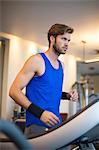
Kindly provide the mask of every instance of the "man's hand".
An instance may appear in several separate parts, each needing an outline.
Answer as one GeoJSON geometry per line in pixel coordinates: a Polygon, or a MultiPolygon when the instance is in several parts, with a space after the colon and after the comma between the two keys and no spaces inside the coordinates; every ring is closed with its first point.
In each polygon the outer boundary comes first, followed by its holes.
{"type": "Polygon", "coordinates": [[[76,101],[74,102],[78,101],[78,94],[76,90],[72,90],[69,94],[70,96],[70,100],[72,101],[76,101]]]}
{"type": "Polygon", "coordinates": [[[45,124],[49,126],[49,127],[54,126],[61,121],[59,119],[55,114],[51,113],[53,112],[47,111],[45,110],[42,114],[40,118],[40,120],[44,122],[45,124]]]}

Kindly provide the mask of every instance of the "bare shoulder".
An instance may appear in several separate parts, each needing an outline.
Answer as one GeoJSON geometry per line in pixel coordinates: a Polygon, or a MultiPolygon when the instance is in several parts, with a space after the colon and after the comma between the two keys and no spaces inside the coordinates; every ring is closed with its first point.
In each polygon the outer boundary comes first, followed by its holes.
{"type": "Polygon", "coordinates": [[[39,54],[35,54],[37,55],[32,55],[28,60],[31,64],[36,65],[42,64],[44,61],[41,55],[39,54]]]}
{"type": "Polygon", "coordinates": [[[29,57],[25,63],[24,68],[26,68],[27,71],[31,71],[32,73],[32,71],[36,73],[41,72],[43,68],[44,64],[44,61],[41,55],[39,54],[35,54],[37,55],[31,55],[33,56],[29,57]],[[41,66],[42,66],[42,67],[41,68],[41,66]]]}

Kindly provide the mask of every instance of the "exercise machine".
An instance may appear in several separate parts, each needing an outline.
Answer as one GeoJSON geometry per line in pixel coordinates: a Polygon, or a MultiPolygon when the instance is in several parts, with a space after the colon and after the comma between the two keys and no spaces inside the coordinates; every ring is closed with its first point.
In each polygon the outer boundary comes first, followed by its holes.
{"type": "MultiPolygon", "coordinates": [[[[51,129],[50,129],[42,134],[40,134],[34,137],[33,136],[28,139],[27,141],[33,146],[33,150],[62,150],[68,146],[69,145],[76,144],[75,150],[78,148],[80,150],[95,150],[95,148],[93,142],[94,141],[97,139],[99,140],[99,102],[99,98],[96,99],[74,115],[69,118],[64,122],[60,125],[51,129]],[[85,149],[88,148],[90,149],[85,149]],[[97,132],[94,132],[95,131],[97,132]]],[[[2,150],[5,148],[5,145],[9,150],[8,146],[9,147],[13,146],[13,142],[10,140],[8,141],[7,139],[4,141],[0,139],[0,145],[2,146],[2,150]]],[[[16,138],[18,138],[17,136],[16,138]]],[[[14,150],[14,148],[12,149],[14,150]]]]}

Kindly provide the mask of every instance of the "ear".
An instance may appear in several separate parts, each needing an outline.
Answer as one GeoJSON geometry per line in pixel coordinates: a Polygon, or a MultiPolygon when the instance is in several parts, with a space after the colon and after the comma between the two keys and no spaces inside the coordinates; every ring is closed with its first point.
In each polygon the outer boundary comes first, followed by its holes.
{"type": "Polygon", "coordinates": [[[50,36],[50,42],[53,43],[55,42],[55,37],[54,36],[50,36]]]}

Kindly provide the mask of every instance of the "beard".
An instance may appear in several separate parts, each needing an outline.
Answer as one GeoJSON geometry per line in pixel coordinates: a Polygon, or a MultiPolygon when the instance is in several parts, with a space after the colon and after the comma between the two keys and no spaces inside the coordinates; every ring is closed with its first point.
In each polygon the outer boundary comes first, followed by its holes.
{"type": "Polygon", "coordinates": [[[58,46],[56,42],[55,42],[53,46],[54,52],[59,56],[61,54],[65,54],[65,52],[62,52],[60,48],[58,46]]]}

